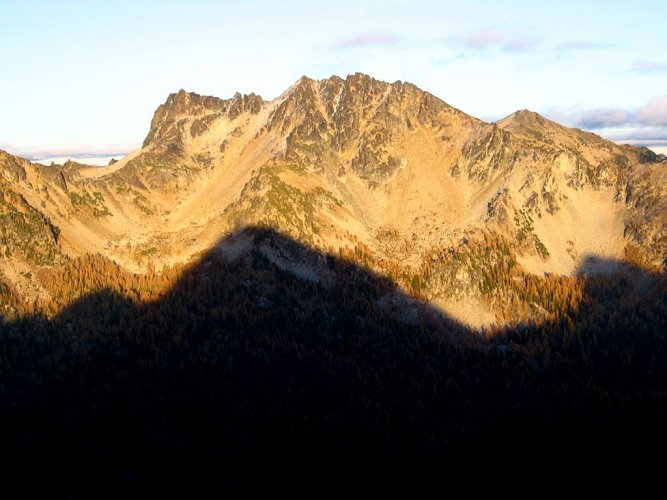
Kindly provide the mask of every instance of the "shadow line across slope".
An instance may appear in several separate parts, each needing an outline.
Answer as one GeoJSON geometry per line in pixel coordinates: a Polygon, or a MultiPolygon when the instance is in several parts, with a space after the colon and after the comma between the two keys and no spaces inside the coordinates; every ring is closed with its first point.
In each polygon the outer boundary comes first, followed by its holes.
{"type": "Polygon", "coordinates": [[[616,460],[657,451],[667,442],[667,330],[666,277],[624,267],[624,274],[586,277],[584,300],[567,318],[557,322],[521,325],[486,339],[438,311],[401,295],[390,281],[342,259],[319,253],[267,228],[248,228],[223,240],[186,271],[171,289],[155,302],[137,303],[108,288],[85,296],[51,320],[33,316],[3,325],[0,340],[0,455],[7,464],[1,475],[17,478],[28,471],[42,474],[65,492],[91,492],[104,483],[123,492],[161,482],[160,488],[217,482],[235,484],[260,469],[288,480],[302,466],[322,479],[342,467],[361,477],[372,469],[416,471],[420,465],[456,467],[515,463],[557,463],[563,456],[572,464],[616,460]],[[225,258],[224,248],[238,244],[239,237],[251,242],[236,258],[225,258]],[[318,271],[305,280],[282,264],[290,263],[318,271]]]}

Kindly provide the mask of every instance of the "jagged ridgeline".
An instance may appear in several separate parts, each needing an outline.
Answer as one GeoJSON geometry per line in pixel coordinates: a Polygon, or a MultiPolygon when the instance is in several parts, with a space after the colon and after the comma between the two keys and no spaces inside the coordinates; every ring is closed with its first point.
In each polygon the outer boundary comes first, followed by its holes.
{"type": "Polygon", "coordinates": [[[63,306],[41,278],[43,267],[88,254],[101,254],[126,271],[140,273],[183,265],[215,245],[230,233],[250,225],[271,228],[323,253],[350,256],[368,269],[391,279],[414,297],[424,300],[474,327],[508,324],[546,316],[556,311],[523,301],[519,283],[541,276],[573,276],[580,272],[612,272],[623,259],[655,272],[664,262],[667,247],[665,159],[646,149],[617,145],[589,133],[566,128],[525,110],[494,123],[481,122],[406,82],[385,83],[360,74],[316,81],[303,77],[272,102],[253,94],[223,99],[184,92],[173,93],[156,111],[143,146],[109,167],[99,168],[73,163],[47,168],[3,153],[1,157],[3,221],[0,246],[4,282],[31,305],[56,311],[63,306]],[[591,262],[606,262],[606,269],[586,269],[591,262]]]}
{"type": "Polygon", "coordinates": [[[74,163],[47,167],[0,152],[0,354],[1,428],[10,430],[2,447],[26,459],[42,452],[49,463],[58,463],[58,446],[84,464],[89,451],[95,465],[134,449],[141,453],[108,469],[112,475],[142,469],[141,458],[195,460],[280,456],[289,445],[304,456],[375,454],[390,457],[473,458],[509,447],[531,454],[547,447],[610,451],[614,433],[623,427],[626,446],[635,449],[664,443],[667,400],[666,351],[667,161],[645,148],[616,145],[590,133],[564,127],[524,110],[491,124],[476,119],[406,82],[386,83],[360,74],[317,81],[303,77],[273,101],[252,94],[223,99],[179,91],[158,107],[142,147],[105,168],[74,163]]]}

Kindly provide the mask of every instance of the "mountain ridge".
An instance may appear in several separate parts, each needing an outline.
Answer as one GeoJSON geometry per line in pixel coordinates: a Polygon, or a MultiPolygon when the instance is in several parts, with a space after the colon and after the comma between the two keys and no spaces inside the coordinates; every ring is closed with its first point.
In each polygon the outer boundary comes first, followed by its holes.
{"type": "Polygon", "coordinates": [[[44,241],[45,261],[27,253],[29,239],[5,236],[2,268],[6,279],[28,290],[41,287],[35,280],[20,277],[36,266],[54,264],[58,259],[99,252],[132,272],[184,263],[246,224],[273,228],[317,249],[335,252],[362,251],[378,270],[394,275],[407,290],[414,275],[424,276],[421,297],[445,307],[469,301],[498,321],[497,299],[492,299],[477,290],[476,280],[492,271],[504,256],[483,257],[482,241],[497,241],[525,269],[534,273],[574,274],[588,256],[617,261],[630,254],[648,265],[661,265],[667,253],[667,182],[664,166],[644,149],[616,145],[590,133],[566,128],[531,112],[519,111],[495,123],[486,123],[464,113],[408,82],[387,83],[359,73],[343,78],[315,80],[303,76],[275,100],[267,101],[252,93],[224,99],[179,90],[157,108],[142,147],[109,167],[90,167],[72,162],[60,167],[43,167],[2,154],[0,160],[4,188],[17,196],[4,199],[6,217],[22,217],[44,241]],[[434,255],[446,255],[467,254],[468,264],[457,263],[455,271],[433,271],[434,255]],[[59,230],[55,239],[49,224],[59,230]]]}

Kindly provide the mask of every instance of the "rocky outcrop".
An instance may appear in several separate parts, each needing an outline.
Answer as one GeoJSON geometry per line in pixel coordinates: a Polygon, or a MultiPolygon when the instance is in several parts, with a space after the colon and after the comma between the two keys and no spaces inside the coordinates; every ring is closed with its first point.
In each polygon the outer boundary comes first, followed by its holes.
{"type": "Polygon", "coordinates": [[[205,96],[180,90],[177,94],[170,94],[165,103],[159,106],[152,119],[150,129],[143,143],[144,148],[151,146],[170,149],[175,152],[181,150],[183,142],[188,134],[192,137],[196,137],[205,131],[217,119],[223,116],[233,119],[246,112],[253,114],[258,113],[264,104],[262,98],[254,93],[243,95],[237,92],[231,99],[222,99],[211,96],[205,96]]]}

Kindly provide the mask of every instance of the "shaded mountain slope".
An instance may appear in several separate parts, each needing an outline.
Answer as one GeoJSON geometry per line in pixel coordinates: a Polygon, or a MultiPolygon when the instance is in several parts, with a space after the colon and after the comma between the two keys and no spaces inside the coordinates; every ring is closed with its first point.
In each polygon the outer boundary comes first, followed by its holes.
{"type": "MultiPolygon", "coordinates": [[[[659,452],[667,442],[666,276],[618,264],[616,274],[564,278],[562,291],[573,305],[554,320],[521,324],[486,339],[397,290],[393,282],[335,256],[318,253],[289,237],[260,227],[228,236],[181,274],[170,289],[155,290],[151,300],[132,298],[152,288],[151,281],[104,285],[105,266],[97,263],[99,289],[81,297],[52,319],[28,317],[0,325],[1,455],[7,464],[2,473],[28,473],[48,477],[50,489],[80,497],[104,489],[122,495],[140,488],[153,491],[181,486],[187,491],[212,482],[233,483],[266,474],[274,480],[292,481],[295,471],[306,471],[300,481],[331,479],[346,463],[353,472],[348,479],[373,480],[372,470],[395,472],[406,480],[424,464],[455,471],[472,465],[535,464],[545,467],[566,461],[569,465],[624,463],[659,452]]],[[[548,299],[548,277],[526,285],[523,294],[548,299]]]]}

